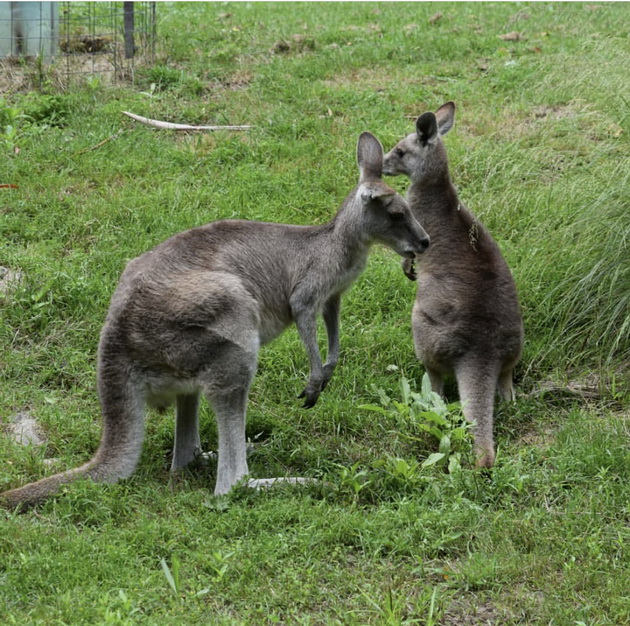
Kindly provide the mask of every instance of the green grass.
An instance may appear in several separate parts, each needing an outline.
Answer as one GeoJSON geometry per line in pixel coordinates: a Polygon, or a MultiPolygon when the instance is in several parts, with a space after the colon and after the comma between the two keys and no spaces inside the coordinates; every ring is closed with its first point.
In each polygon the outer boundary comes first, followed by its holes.
{"type": "MultiPolygon", "coordinates": [[[[135,477],[115,486],[78,484],[34,511],[20,516],[0,512],[0,613],[7,624],[299,623],[304,624],[621,624],[629,622],[630,448],[628,356],[630,352],[629,176],[630,97],[627,5],[566,3],[345,3],[164,4],[158,6],[159,59],[154,67],[137,68],[135,84],[111,86],[94,77],[60,94],[47,85],[41,93],[8,93],[0,103],[0,184],[17,184],[19,189],[0,189],[0,265],[23,273],[19,287],[0,298],[0,428],[18,411],[30,410],[46,430],[47,443],[39,448],[18,446],[0,433],[0,491],[86,461],[99,443],[99,412],[95,389],[95,347],[108,304],[125,262],[179,231],[214,219],[234,217],[306,224],[326,222],[356,181],[355,146],[360,131],[371,129],[387,148],[412,128],[414,116],[454,99],[458,107],[455,129],[446,138],[453,176],[462,198],[493,232],[515,275],[525,316],[526,350],[517,371],[518,402],[497,408],[498,464],[489,476],[468,468],[469,442],[461,442],[462,470],[422,465],[439,444],[404,407],[379,413],[360,406],[380,404],[382,393],[402,403],[402,377],[419,390],[423,369],[413,356],[409,321],[415,286],[404,277],[394,254],[376,247],[364,275],[343,300],[340,368],[313,410],[302,410],[296,397],[307,375],[307,359],[294,329],[263,350],[250,398],[247,435],[258,445],[249,463],[253,476],[304,475],[324,479],[322,484],[261,494],[239,490],[226,498],[213,498],[214,468],[194,470],[180,484],[168,484],[173,415],[150,414],[143,456],[135,477]],[[183,135],[141,127],[119,111],[190,123],[253,124],[250,132],[183,135]],[[598,393],[588,401],[562,389],[577,379],[598,393]],[[523,37],[514,43],[497,37],[515,30],[523,37]],[[555,390],[538,394],[542,382],[555,390]]],[[[201,435],[208,449],[217,447],[212,412],[203,406],[201,435]]]]}

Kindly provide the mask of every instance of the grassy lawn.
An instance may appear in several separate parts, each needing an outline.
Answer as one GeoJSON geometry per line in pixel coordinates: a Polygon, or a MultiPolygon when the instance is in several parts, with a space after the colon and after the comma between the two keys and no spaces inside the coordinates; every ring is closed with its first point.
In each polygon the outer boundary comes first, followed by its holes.
{"type": "MultiPolygon", "coordinates": [[[[452,444],[452,466],[422,464],[439,446],[411,396],[434,402],[422,389],[423,369],[414,357],[409,319],[416,286],[404,277],[395,253],[375,247],[366,271],[342,302],[341,357],[335,376],[313,410],[304,410],[297,399],[309,367],[295,328],[264,349],[250,397],[247,433],[255,447],[249,462],[253,477],[300,475],[322,479],[318,484],[258,493],[239,488],[226,498],[213,498],[214,467],[196,469],[175,485],[168,478],[174,416],[150,413],[143,456],[135,476],[117,485],[74,484],[63,495],[22,516],[0,510],[0,618],[6,624],[630,624],[630,378],[630,81],[630,6],[624,3],[227,3],[159,3],[157,65],[137,68],[134,83],[109,84],[104,77],[93,76],[62,92],[46,82],[40,91],[8,91],[0,100],[0,183],[19,186],[0,189],[0,265],[22,276],[0,299],[0,492],[86,461],[99,445],[100,420],[95,385],[95,350],[108,303],[125,263],[180,230],[225,217],[315,225],[329,220],[356,181],[355,143],[363,129],[376,133],[386,150],[413,128],[414,117],[451,99],[457,103],[456,125],[445,140],[460,197],[492,231],[514,273],[525,317],[526,347],[516,374],[519,400],[496,410],[497,465],[488,475],[470,468],[470,437],[452,444]],[[121,110],[169,121],[204,124],[252,124],[249,132],[184,134],[150,129],[122,116],[121,110]],[[29,412],[42,424],[46,444],[20,447],[3,432],[17,412],[29,412]]],[[[216,449],[216,427],[207,405],[202,406],[202,439],[207,449],[216,449]]],[[[443,435],[459,432],[459,409],[449,405],[443,435]]],[[[401,192],[407,182],[390,179],[401,192]]]]}

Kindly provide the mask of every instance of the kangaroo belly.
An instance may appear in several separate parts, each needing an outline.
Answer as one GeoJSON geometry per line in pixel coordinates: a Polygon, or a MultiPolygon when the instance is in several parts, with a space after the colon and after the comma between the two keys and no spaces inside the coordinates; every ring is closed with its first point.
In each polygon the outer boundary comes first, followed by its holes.
{"type": "Polygon", "coordinates": [[[435,369],[446,373],[450,372],[463,357],[478,356],[481,361],[495,360],[502,364],[518,360],[522,344],[522,324],[517,302],[512,302],[499,291],[470,283],[466,285],[459,282],[433,281],[426,277],[419,281],[417,295],[412,314],[412,324],[415,348],[418,358],[435,369]]]}
{"type": "Polygon", "coordinates": [[[423,363],[443,373],[451,373],[455,362],[470,350],[470,339],[464,329],[459,326],[453,316],[453,311],[446,308],[425,306],[421,303],[416,302],[413,309],[412,318],[412,329],[416,354],[423,363]]]}

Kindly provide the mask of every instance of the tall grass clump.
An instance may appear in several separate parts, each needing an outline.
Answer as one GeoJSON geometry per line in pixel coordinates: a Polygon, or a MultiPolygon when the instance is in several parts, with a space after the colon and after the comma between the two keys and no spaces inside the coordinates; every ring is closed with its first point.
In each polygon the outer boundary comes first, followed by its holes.
{"type": "Polygon", "coordinates": [[[532,343],[529,356],[531,364],[543,369],[557,367],[562,363],[567,368],[591,367],[618,368],[627,364],[630,351],[630,265],[628,261],[630,237],[630,214],[620,191],[628,184],[630,169],[626,158],[624,172],[622,163],[615,174],[624,176],[625,182],[618,186],[609,187],[606,180],[590,181],[599,187],[596,194],[586,199],[564,223],[552,228],[542,225],[539,231],[530,234],[535,240],[520,269],[524,280],[538,300],[528,304],[531,312],[529,327],[532,343]]]}

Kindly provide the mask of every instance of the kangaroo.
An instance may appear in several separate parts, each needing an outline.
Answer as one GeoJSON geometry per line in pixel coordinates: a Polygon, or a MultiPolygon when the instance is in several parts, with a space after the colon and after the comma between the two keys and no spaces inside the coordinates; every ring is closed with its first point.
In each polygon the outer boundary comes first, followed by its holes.
{"type": "Polygon", "coordinates": [[[176,421],[171,471],[186,467],[200,452],[198,412],[200,393],[204,394],[214,410],[218,426],[218,464],[215,494],[225,494],[247,474],[245,416],[249,388],[256,370],[258,349],[275,338],[294,321],[310,362],[310,377],[301,395],[305,407],[312,407],[332,376],[339,358],[339,319],[341,295],[364,270],[371,244],[383,243],[410,260],[429,246],[428,235],[412,215],[405,200],[382,181],[383,150],[377,138],[365,131],[358,139],[357,158],[360,174],[358,186],[348,195],[332,221],[323,225],[305,226],[236,220],[217,221],[177,234],[128,264],[114,293],[99,342],[97,380],[103,423],[101,443],[93,458],[84,465],[1,494],[0,501],[9,508],[25,508],[55,493],[62,485],[84,476],[105,483],[131,476],[139,460],[145,429],[145,404],[161,407],[176,403],[176,421]],[[322,313],[328,337],[327,361],[322,365],[316,335],[316,317],[322,313]]]}
{"type": "Polygon", "coordinates": [[[416,272],[413,260],[403,259],[403,270],[410,279],[417,280],[417,293],[412,314],[412,327],[416,354],[426,367],[433,391],[443,395],[443,375],[455,374],[465,418],[474,424],[476,464],[480,467],[492,468],[495,460],[493,433],[493,405],[496,392],[505,400],[514,400],[513,370],[520,357],[524,338],[523,324],[515,284],[509,269],[490,233],[461,202],[450,178],[446,149],[441,139],[454,125],[455,104],[448,101],[434,113],[426,112],[416,119],[415,132],[402,139],[385,157],[383,170],[386,175],[407,175],[410,179],[407,197],[412,212],[431,236],[431,247],[419,262],[416,272]]]}

